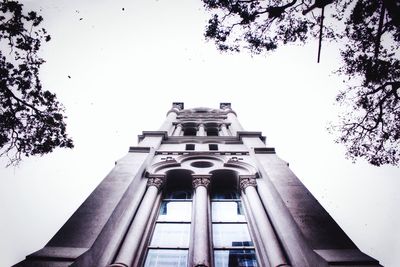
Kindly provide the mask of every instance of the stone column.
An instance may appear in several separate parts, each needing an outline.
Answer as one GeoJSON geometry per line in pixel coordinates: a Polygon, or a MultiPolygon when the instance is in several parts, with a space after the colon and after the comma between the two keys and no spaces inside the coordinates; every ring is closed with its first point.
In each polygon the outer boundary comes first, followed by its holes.
{"type": "Polygon", "coordinates": [[[225,124],[221,124],[220,128],[223,136],[229,136],[229,134],[227,128],[225,124]]]}
{"type": "Polygon", "coordinates": [[[206,134],[204,124],[199,124],[198,129],[197,136],[206,136],[206,134]]]}
{"type": "Polygon", "coordinates": [[[269,262],[271,267],[282,266],[290,266],[287,261],[282,250],[273,228],[269,220],[265,210],[259,197],[256,188],[257,184],[255,178],[249,177],[240,177],[240,187],[242,191],[247,197],[251,212],[254,218],[255,222],[260,234],[262,242],[266,250],[269,262]]]}
{"type": "Polygon", "coordinates": [[[173,131],[173,136],[180,136],[182,132],[183,127],[182,124],[177,124],[174,133],[173,131]]]}
{"type": "Polygon", "coordinates": [[[210,252],[209,231],[208,208],[209,205],[208,200],[208,194],[207,190],[210,183],[210,179],[211,175],[193,175],[193,185],[195,194],[194,205],[194,211],[193,225],[194,229],[193,234],[194,234],[193,249],[193,267],[210,267],[210,252]]]}
{"type": "Polygon", "coordinates": [[[114,262],[110,267],[131,267],[133,261],[135,257],[139,252],[138,250],[144,234],[146,227],[148,223],[151,212],[160,190],[164,184],[165,178],[164,176],[158,176],[149,178],[147,184],[148,187],[142,201],[131,225],[128,231],[120,249],[114,262]]]}

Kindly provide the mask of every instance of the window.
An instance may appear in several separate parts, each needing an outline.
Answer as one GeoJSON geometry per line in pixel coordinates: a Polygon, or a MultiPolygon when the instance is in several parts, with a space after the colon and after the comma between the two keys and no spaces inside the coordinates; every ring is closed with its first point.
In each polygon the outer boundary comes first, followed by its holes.
{"type": "Polygon", "coordinates": [[[218,145],[216,144],[209,144],[209,150],[212,151],[217,151],[218,149],[218,145]]]}
{"type": "MultiPolygon", "coordinates": [[[[258,267],[256,256],[256,252],[248,227],[241,199],[238,190],[233,186],[228,186],[235,183],[236,179],[227,172],[222,172],[213,175],[210,187],[211,229],[212,250],[214,263],[213,267],[258,267]]],[[[189,251],[189,246],[191,242],[191,218],[193,213],[192,198],[193,191],[192,186],[192,179],[186,179],[182,173],[178,173],[173,183],[167,182],[165,187],[151,238],[148,245],[144,262],[144,267],[163,267],[167,266],[180,267],[184,267],[191,266],[189,251]]],[[[208,231],[204,231],[204,235],[209,235],[208,231]]]]}
{"type": "Polygon", "coordinates": [[[186,150],[195,150],[195,145],[193,144],[186,144],[186,150]]]}
{"type": "Polygon", "coordinates": [[[197,129],[193,127],[185,127],[184,130],[184,134],[182,135],[187,136],[196,136],[197,132],[197,129]]]}
{"type": "Polygon", "coordinates": [[[212,236],[214,252],[214,265],[217,267],[253,267],[258,266],[253,242],[252,242],[245,217],[241,201],[239,195],[235,189],[230,190],[222,187],[221,188],[217,188],[212,191],[211,213],[212,221],[212,236]]]}
{"type": "Polygon", "coordinates": [[[151,240],[147,250],[147,254],[144,266],[147,267],[163,267],[167,266],[182,267],[186,267],[188,264],[188,251],[190,239],[190,226],[192,210],[192,190],[187,190],[180,188],[173,188],[172,190],[167,188],[162,201],[151,240]]]}
{"type": "Polygon", "coordinates": [[[144,266],[147,267],[162,266],[187,267],[188,255],[187,251],[183,250],[158,249],[149,249],[147,256],[146,262],[144,266]]]}
{"type": "Polygon", "coordinates": [[[207,130],[207,136],[218,136],[218,128],[212,127],[208,127],[207,130]]]}

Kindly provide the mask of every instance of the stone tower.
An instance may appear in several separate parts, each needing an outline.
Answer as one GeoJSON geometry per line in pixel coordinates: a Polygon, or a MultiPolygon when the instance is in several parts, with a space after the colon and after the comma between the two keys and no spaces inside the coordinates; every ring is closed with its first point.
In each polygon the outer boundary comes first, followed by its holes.
{"type": "Polygon", "coordinates": [[[288,167],[286,162],[277,157],[274,148],[265,145],[265,139],[261,132],[244,131],[229,103],[221,103],[219,109],[205,108],[184,109],[184,103],[173,103],[172,109],[168,111],[166,120],[158,131],[145,131],[139,137],[138,145],[130,148],[128,154],[118,161],[112,170],[44,248],[32,254],[15,266],[48,267],[80,266],[97,267],[175,266],[179,267],[194,266],[200,267],[285,266],[381,266],[377,261],[361,252],[288,167]]]}

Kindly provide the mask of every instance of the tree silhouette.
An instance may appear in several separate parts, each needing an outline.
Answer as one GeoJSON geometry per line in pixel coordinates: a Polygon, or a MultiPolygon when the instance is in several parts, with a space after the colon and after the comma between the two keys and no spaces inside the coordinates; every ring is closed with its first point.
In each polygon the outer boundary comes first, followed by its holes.
{"type": "Polygon", "coordinates": [[[215,41],[218,50],[239,52],[244,49],[254,53],[274,50],[281,45],[297,42],[304,43],[311,38],[315,38],[338,41],[343,45],[340,53],[344,63],[337,72],[345,76],[347,87],[338,94],[337,100],[346,110],[340,115],[337,123],[331,125],[330,130],[338,134],[336,141],[343,144],[347,149],[346,155],[354,160],[361,156],[374,165],[390,164],[397,165],[400,160],[400,50],[400,1],[396,0],[357,1],[345,0],[286,1],[266,0],[203,0],[205,6],[212,14],[205,31],[206,39],[215,41]],[[325,8],[329,12],[330,16],[324,17],[325,8]]]}
{"type": "Polygon", "coordinates": [[[39,78],[39,68],[45,61],[37,55],[43,40],[47,42],[50,38],[45,29],[39,27],[43,18],[33,11],[24,14],[23,5],[15,1],[2,0],[0,4],[0,123],[0,156],[7,156],[9,160],[9,165],[19,163],[24,156],[41,155],[51,152],[57,147],[73,148],[73,141],[67,136],[63,105],[57,100],[56,95],[44,89],[39,78]]]}

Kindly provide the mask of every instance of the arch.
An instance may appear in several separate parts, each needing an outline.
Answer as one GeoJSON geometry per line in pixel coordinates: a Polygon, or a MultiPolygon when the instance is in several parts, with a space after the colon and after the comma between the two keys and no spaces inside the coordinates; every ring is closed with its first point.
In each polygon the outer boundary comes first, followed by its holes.
{"type": "Polygon", "coordinates": [[[258,172],[256,168],[252,165],[246,162],[244,162],[240,160],[235,156],[232,157],[224,163],[224,167],[228,168],[239,169],[237,170],[241,170],[245,171],[239,174],[241,175],[252,175],[256,177],[258,177],[258,172]]]}
{"type": "Polygon", "coordinates": [[[173,169],[174,171],[178,170],[185,171],[191,174],[199,173],[200,174],[212,174],[217,173],[221,171],[234,172],[240,176],[245,175],[249,175],[254,177],[258,177],[258,173],[256,168],[250,164],[239,159],[235,156],[220,155],[206,154],[208,155],[196,154],[192,154],[188,155],[180,155],[173,158],[167,158],[167,160],[159,162],[154,164],[148,169],[148,173],[153,175],[170,173],[173,169]]]}
{"type": "Polygon", "coordinates": [[[233,192],[237,193],[240,191],[239,188],[239,174],[236,170],[230,169],[219,169],[212,172],[211,183],[211,195],[220,194],[230,194],[233,192]]]}
{"type": "Polygon", "coordinates": [[[225,156],[217,155],[181,155],[176,158],[177,162],[178,162],[181,164],[187,161],[194,160],[198,160],[205,159],[214,160],[220,162],[221,164],[226,161],[226,157],[225,156]]]}
{"type": "Polygon", "coordinates": [[[153,174],[165,174],[165,171],[162,170],[167,170],[173,168],[179,167],[182,165],[176,161],[176,160],[172,158],[168,159],[167,157],[167,160],[158,162],[152,165],[150,169],[149,168],[148,173],[153,174]]]}
{"type": "MultiPolygon", "coordinates": [[[[192,187],[192,171],[185,169],[173,169],[166,171],[166,181],[164,193],[173,192],[176,194],[180,194],[182,193],[189,194],[191,195],[193,190],[192,187]]],[[[173,198],[178,198],[187,199],[187,196],[179,196],[177,195],[173,198]]]]}

